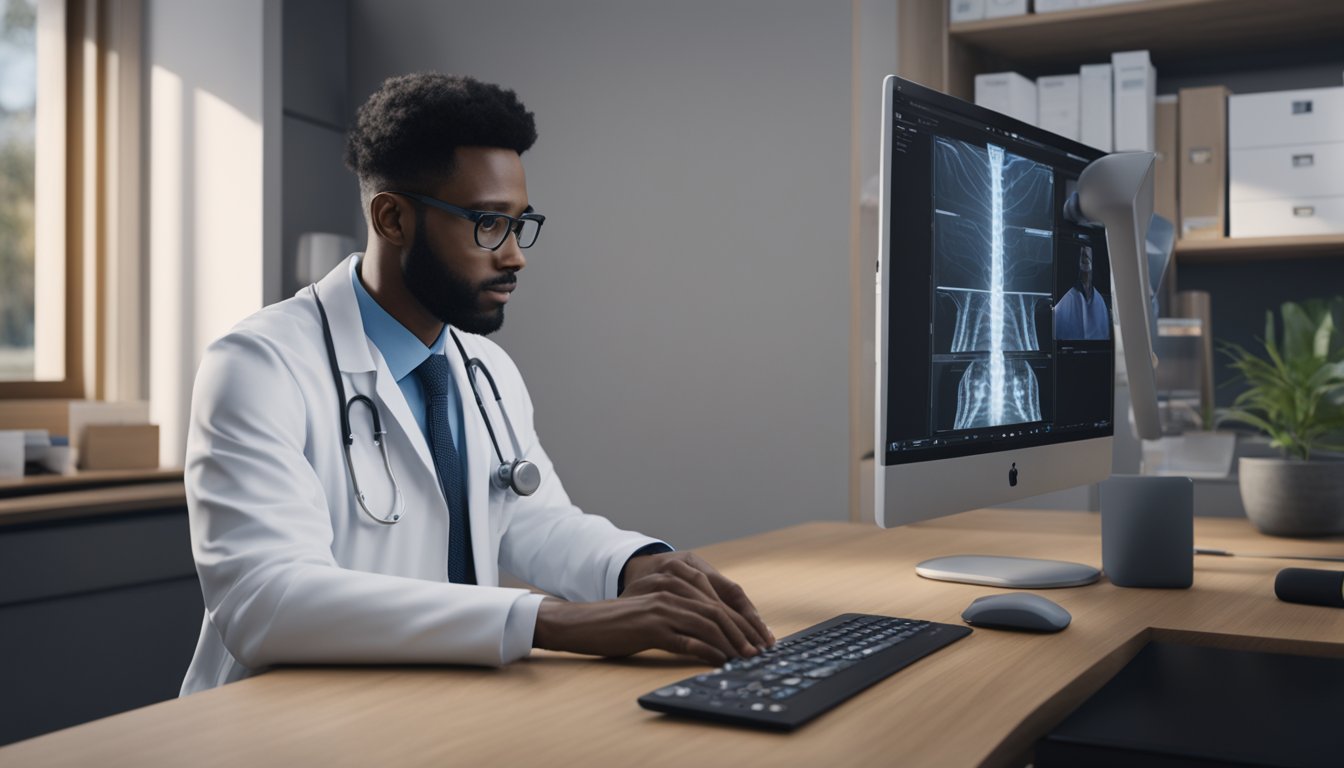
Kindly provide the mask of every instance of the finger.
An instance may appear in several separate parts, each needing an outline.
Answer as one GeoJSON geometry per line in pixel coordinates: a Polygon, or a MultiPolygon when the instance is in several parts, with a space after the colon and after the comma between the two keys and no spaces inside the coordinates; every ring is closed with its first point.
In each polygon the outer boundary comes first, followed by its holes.
{"type": "Polygon", "coordinates": [[[753,643],[744,630],[750,630],[749,626],[729,608],[721,603],[715,598],[707,598],[700,592],[684,581],[668,575],[664,581],[665,591],[678,597],[678,607],[715,622],[731,646],[731,656],[749,658],[759,654],[759,646],[753,643]]]}
{"type": "MultiPolygon", "coordinates": [[[[679,562],[672,570],[678,577],[691,586],[710,604],[720,607],[725,617],[732,622],[734,640],[745,644],[739,654],[745,656],[755,655],[755,651],[768,645],[765,635],[735,608],[723,601],[719,593],[711,584],[708,574],[696,568],[696,564],[692,562],[679,562]],[[736,640],[740,635],[741,641],[736,640]]],[[[703,566],[708,567],[704,561],[699,561],[703,566]]],[[[719,578],[724,578],[716,573],[719,578]]]]}
{"type": "Polygon", "coordinates": [[[676,635],[673,642],[673,646],[665,649],[682,655],[694,657],[717,667],[725,664],[730,657],[726,656],[720,651],[698,639],[687,635],[676,635]]]}
{"type": "Polygon", "coordinates": [[[740,585],[724,576],[707,562],[692,554],[690,564],[703,572],[720,600],[729,606],[749,623],[758,639],[752,639],[759,644],[774,646],[776,639],[756,608],[740,585]]]}
{"type": "Polygon", "coordinates": [[[693,608],[688,608],[685,598],[674,598],[673,602],[665,604],[663,615],[668,619],[666,626],[671,633],[690,636],[718,650],[727,658],[737,657],[739,652],[730,641],[719,623],[702,615],[693,608]]]}

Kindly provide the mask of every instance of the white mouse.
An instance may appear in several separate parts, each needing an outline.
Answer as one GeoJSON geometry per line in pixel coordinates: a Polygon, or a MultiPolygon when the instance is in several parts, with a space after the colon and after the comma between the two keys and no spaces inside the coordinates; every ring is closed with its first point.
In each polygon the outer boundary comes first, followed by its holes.
{"type": "Polygon", "coordinates": [[[1051,600],[1032,593],[1014,592],[981,597],[973,601],[962,614],[963,620],[974,626],[1025,630],[1041,632],[1057,632],[1067,627],[1071,621],[1071,614],[1061,606],[1051,600]]]}

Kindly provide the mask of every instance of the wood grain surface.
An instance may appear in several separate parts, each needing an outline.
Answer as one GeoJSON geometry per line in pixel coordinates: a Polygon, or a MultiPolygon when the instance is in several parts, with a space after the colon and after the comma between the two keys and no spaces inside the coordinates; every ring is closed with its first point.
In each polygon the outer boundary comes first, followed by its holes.
{"type": "MultiPolygon", "coordinates": [[[[445,667],[283,668],[227,686],[0,748],[0,765],[219,766],[321,765],[778,766],[904,765],[959,766],[1023,764],[1034,741],[1107,680],[1151,638],[1344,657],[1344,610],[1281,603],[1273,596],[1273,575],[1289,561],[1201,557],[1196,560],[1194,587],[1188,590],[1119,589],[1107,583],[1043,592],[1073,613],[1073,625],[1057,635],[1035,635],[985,629],[909,667],[790,735],[686,722],[644,711],[635,704],[637,696],[704,668],[654,652],[623,660],[598,660],[544,651],[500,670],[445,667]]],[[[923,580],[913,573],[916,562],[939,555],[965,553],[1037,556],[1100,565],[1099,516],[1087,513],[984,510],[891,530],[846,523],[813,523],[705,548],[702,554],[745,587],[779,637],[850,610],[955,623],[972,599],[1001,589],[923,580]]],[[[1305,554],[1344,554],[1344,539],[1294,541],[1262,537],[1243,520],[1198,519],[1196,544],[1242,552],[1290,551],[1305,554]]]]}

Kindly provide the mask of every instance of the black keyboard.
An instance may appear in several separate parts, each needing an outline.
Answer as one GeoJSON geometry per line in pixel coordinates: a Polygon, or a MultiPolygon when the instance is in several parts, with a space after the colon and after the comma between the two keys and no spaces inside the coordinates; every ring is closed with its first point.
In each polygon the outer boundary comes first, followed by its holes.
{"type": "Polygon", "coordinates": [[[721,668],[671,684],[638,698],[643,708],[665,713],[722,722],[780,730],[793,730],[897,671],[971,633],[969,627],[865,614],[844,614],[789,636],[752,659],[736,659],[721,668]]]}

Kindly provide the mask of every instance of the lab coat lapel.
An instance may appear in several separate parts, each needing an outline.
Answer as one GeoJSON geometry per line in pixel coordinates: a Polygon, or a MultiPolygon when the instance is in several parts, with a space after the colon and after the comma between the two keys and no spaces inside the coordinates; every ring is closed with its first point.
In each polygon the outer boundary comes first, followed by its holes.
{"type": "Polygon", "coordinates": [[[466,448],[467,484],[470,530],[477,583],[483,585],[497,585],[498,579],[496,556],[493,550],[490,526],[490,478],[496,464],[496,457],[472,390],[466,365],[451,337],[445,342],[445,352],[450,362],[462,405],[463,424],[466,438],[463,443],[466,448]]]}
{"type": "MultiPolygon", "coordinates": [[[[402,433],[402,439],[407,440],[417,455],[424,470],[433,481],[430,485],[438,489],[437,475],[427,441],[410,411],[405,398],[382,357],[366,336],[350,276],[351,256],[326,275],[317,286],[332,329],[333,340],[339,367],[348,376],[358,391],[367,391],[367,372],[376,372],[374,386],[379,407],[383,413],[391,415],[402,433]]],[[[437,496],[442,497],[441,487],[437,496]]]]}

